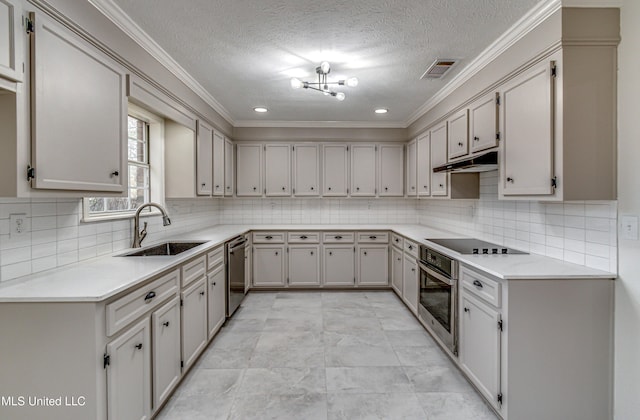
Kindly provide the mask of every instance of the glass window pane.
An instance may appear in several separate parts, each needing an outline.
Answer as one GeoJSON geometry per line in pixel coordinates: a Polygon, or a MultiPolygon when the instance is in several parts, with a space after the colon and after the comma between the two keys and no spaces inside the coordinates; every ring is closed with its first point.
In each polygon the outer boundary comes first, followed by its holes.
{"type": "Polygon", "coordinates": [[[89,212],[92,213],[97,212],[101,212],[105,210],[105,202],[104,198],[100,198],[93,197],[89,198],[88,197],[89,203],[89,212]]]}
{"type": "Polygon", "coordinates": [[[146,143],[135,140],[129,139],[128,142],[128,160],[143,163],[147,163],[146,143]]]}
{"type": "Polygon", "coordinates": [[[140,140],[144,140],[144,131],[145,123],[139,119],[129,116],[128,119],[128,137],[140,140]]]}
{"type": "Polygon", "coordinates": [[[130,165],[129,168],[129,188],[149,188],[149,168],[144,166],[130,165]]]}
{"type": "Polygon", "coordinates": [[[129,194],[131,202],[131,209],[134,210],[138,208],[141,205],[148,201],[149,189],[129,189],[129,194]]]}
{"type": "Polygon", "coordinates": [[[120,197],[116,198],[107,198],[107,208],[106,210],[111,212],[116,211],[125,211],[129,209],[129,198],[125,197],[120,197]]]}

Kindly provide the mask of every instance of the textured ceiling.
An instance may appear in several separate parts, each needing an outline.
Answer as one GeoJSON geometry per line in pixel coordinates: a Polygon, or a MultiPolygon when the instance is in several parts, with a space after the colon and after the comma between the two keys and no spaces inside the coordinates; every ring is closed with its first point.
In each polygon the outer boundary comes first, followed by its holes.
{"type": "Polygon", "coordinates": [[[288,121],[374,121],[403,122],[500,35],[536,4],[538,0],[328,0],[320,1],[298,0],[114,0],[118,5],[213,96],[237,122],[245,120],[288,121]],[[315,77],[315,67],[324,59],[332,64],[331,79],[356,76],[361,84],[355,88],[342,87],[347,96],[343,103],[319,93],[290,87],[289,80],[293,76],[312,81],[315,77]],[[458,58],[462,60],[443,80],[418,80],[435,58],[458,58]],[[389,108],[389,114],[381,116],[372,113],[375,107],[389,108]],[[258,115],[252,110],[256,106],[267,106],[269,113],[258,115]]]}

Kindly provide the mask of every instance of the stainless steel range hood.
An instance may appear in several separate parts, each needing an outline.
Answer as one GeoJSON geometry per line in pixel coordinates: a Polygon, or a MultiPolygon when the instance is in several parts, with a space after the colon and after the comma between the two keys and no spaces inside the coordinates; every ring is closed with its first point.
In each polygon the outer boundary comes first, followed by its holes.
{"type": "Polygon", "coordinates": [[[498,169],[498,151],[492,151],[487,153],[462,160],[445,164],[438,167],[433,168],[433,173],[444,172],[458,173],[465,172],[484,172],[498,169]]]}

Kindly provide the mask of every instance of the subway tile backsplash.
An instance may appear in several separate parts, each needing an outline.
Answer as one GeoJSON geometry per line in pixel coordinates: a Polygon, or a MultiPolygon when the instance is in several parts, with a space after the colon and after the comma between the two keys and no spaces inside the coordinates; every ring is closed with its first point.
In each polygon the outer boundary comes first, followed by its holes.
{"type": "MultiPolygon", "coordinates": [[[[481,174],[481,192],[479,200],[440,200],[339,198],[288,198],[167,200],[167,208],[172,220],[172,226],[163,227],[161,217],[142,218],[148,222],[149,240],[155,241],[217,224],[423,224],[486,240],[594,268],[617,272],[617,202],[584,202],[544,203],[533,201],[499,201],[497,194],[497,171],[481,174]]],[[[82,203],[79,199],[0,199],[0,282],[109,254],[128,248],[131,242],[132,220],[122,220],[81,223],[82,203]],[[25,214],[25,234],[18,237],[9,236],[11,214],[25,214]]]]}

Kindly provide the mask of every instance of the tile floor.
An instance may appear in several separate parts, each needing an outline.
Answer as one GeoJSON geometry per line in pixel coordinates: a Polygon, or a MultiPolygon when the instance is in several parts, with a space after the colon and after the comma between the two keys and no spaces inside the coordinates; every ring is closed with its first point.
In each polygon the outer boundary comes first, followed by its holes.
{"type": "Polygon", "coordinates": [[[235,419],[305,419],[419,419],[440,420],[497,419],[395,294],[386,292],[281,292],[273,293],[251,292],[245,299],[241,307],[215,338],[157,418],[162,420],[235,419]]]}

